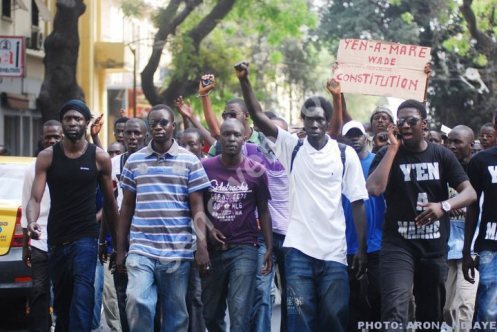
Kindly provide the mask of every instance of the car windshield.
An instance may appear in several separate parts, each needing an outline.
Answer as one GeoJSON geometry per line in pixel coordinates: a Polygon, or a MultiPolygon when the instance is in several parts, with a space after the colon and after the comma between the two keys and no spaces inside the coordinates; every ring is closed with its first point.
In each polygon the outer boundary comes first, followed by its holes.
{"type": "Polygon", "coordinates": [[[25,171],[27,164],[18,164],[0,163],[0,199],[5,200],[12,200],[21,201],[22,195],[23,180],[25,171]]]}

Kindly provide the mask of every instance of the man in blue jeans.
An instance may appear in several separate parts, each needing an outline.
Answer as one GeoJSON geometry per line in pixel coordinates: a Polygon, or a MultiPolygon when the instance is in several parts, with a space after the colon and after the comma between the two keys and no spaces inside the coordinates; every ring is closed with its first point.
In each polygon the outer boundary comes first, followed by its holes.
{"type": "Polygon", "coordinates": [[[160,301],[162,331],[186,331],[188,327],[188,314],[186,304],[186,298],[189,276],[194,253],[193,226],[195,221],[197,241],[195,257],[201,273],[209,265],[209,258],[205,238],[205,223],[202,191],[211,186],[198,158],[180,146],[172,137],[175,126],[174,114],[168,106],[159,104],[153,107],[148,116],[148,123],[153,140],[145,147],[129,156],[123,169],[121,177],[121,186],[123,190],[123,197],[119,222],[117,229],[116,273],[122,273],[126,268],[128,276],[126,312],[130,331],[150,331],[154,329],[154,322],[157,300],[160,301]],[[129,234],[129,249],[124,268],[126,244],[129,234]]]}
{"type": "Polygon", "coordinates": [[[479,324],[482,331],[494,331],[497,318],[497,235],[497,210],[494,205],[497,200],[497,147],[493,147],[476,154],[471,160],[468,167],[468,175],[479,199],[468,207],[466,216],[462,266],[465,279],[471,283],[475,282],[475,273],[474,268],[478,268],[480,276],[476,299],[474,322],[479,324]],[[476,230],[478,217],[480,213],[479,201],[483,193],[484,194],[479,231],[474,250],[479,254],[479,265],[473,261],[471,254],[471,243],[476,230]],[[484,323],[494,322],[493,328],[484,327],[484,323]]]}
{"type": "Polygon", "coordinates": [[[44,150],[38,155],[31,196],[27,206],[28,231],[33,239],[39,239],[41,235],[41,227],[37,222],[40,211],[40,204],[47,182],[49,187],[51,203],[47,226],[49,253],[49,267],[54,290],[54,306],[56,317],[56,331],[90,331],[92,318],[94,299],[94,283],[97,251],[96,192],[97,182],[101,187],[104,198],[104,212],[110,224],[117,221],[117,209],[114,198],[111,177],[111,162],[107,153],[86,140],[85,135],[87,127],[91,119],[91,114],[87,106],[80,100],[71,100],[62,106],[60,115],[64,136],[62,141],[44,150]]]}
{"type": "Polygon", "coordinates": [[[223,244],[214,243],[209,248],[212,267],[202,280],[204,311],[204,316],[208,331],[220,331],[225,329],[224,316],[227,300],[230,317],[230,331],[249,331],[257,272],[260,268],[264,276],[272,271],[272,231],[268,205],[269,195],[266,171],[263,166],[244,155],[241,150],[245,140],[243,123],[236,119],[227,119],[221,126],[220,143],[223,154],[201,161],[213,186],[204,195],[204,201],[208,208],[207,213],[215,229],[223,235],[223,244]],[[258,265],[257,237],[259,233],[257,225],[256,210],[266,246],[262,267],[258,265]]]}
{"type": "Polygon", "coordinates": [[[295,136],[277,127],[262,111],[248,80],[248,63],[243,62],[234,66],[241,85],[243,96],[250,114],[256,126],[268,137],[276,138],[274,152],[287,171],[290,191],[289,199],[290,221],[284,244],[287,249],[285,267],[287,278],[288,331],[345,331],[347,326],[349,292],[346,253],[345,222],[341,201],[341,194],[345,195],[351,202],[358,238],[358,249],[353,261],[353,268],[359,278],[363,275],[366,261],[366,243],[365,239],[366,221],[363,200],[368,198],[359,158],[352,148],[340,146],[326,134],[332,116],[332,105],[322,97],[315,97],[307,99],[301,109],[301,115],[307,136],[302,142],[295,136]]]}

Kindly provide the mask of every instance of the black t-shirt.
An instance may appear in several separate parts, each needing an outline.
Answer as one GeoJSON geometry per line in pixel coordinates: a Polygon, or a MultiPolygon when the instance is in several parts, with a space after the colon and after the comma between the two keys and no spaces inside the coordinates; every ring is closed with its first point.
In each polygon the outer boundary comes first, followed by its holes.
{"type": "Polygon", "coordinates": [[[468,174],[472,185],[476,191],[479,198],[482,192],[484,195],[479,232],[474,249],[478,252],[486,250],[497,251],[497,208],[492,205],[497,203],[497,147],[495,147],[476,154],[471,160],[468,169],[468,174]]]}
{"type": "MultiPolygon", "coordinates": [[[[407,151],[404,146],[400,147],[395,157],[390,173],[387,187],[384,194],[387,205],[383,232],[383,241],[400,246],[422,257],[433,257],[447,255],[447,243],[449,235],[449,221],[447,215],[427,226],[417,227],[414,218],[424,210],[417,203],[440,202],[448,199],[448,185],[455,188],[468,178],[462,167],[451,151],[444,147],[436,144],[428,143],[428,148],[421,152],[415,152],[407,151]]],[[[370,174],[374,171],[385,154],[388,147],[384,147],[378,152],[370,168],[370,174]]]]}

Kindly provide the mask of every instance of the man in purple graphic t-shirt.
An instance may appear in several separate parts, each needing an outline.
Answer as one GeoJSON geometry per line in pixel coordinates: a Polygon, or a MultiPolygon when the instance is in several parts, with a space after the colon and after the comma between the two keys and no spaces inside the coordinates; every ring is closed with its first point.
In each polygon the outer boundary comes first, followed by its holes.
{"type": "Polygon", "coordinates": [[[222,155],[201,161],[211,183],[211,188],[203,193],[208,216],[216,230],[224,234],[224,244],[211,246],[209,250],[211,265],[209,272],[202,278],[204,316],[208,330],[225,330],[224,314],[226,310],[226,299],[228,303],[231,329],[238,331],[247,331],[249,327],[257,270],[261,268],[264,275],[270,273],[272,268],[272,229],[268,206],[269,194],[265,167],[240,153],[245,139],[243,123],[235,119],[228,119],[222,124],[220,140],[222,155]],[[257,236],[259,232],[257,218],[267,246],[263,267],[258,265],[257,236]]]}

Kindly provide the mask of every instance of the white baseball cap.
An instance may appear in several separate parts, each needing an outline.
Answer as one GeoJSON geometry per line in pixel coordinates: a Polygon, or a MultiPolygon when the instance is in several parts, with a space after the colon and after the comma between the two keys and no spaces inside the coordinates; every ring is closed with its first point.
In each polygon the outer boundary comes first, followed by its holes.
{"type": "Polygon", "coordinates": [[[364,126],[358,121],[353,120],[344,124],[342,130],[342,135],[344,135],[344,136],[352,129],[359,129],[363,135],[367,133],[366,132],[364,126]]]}

